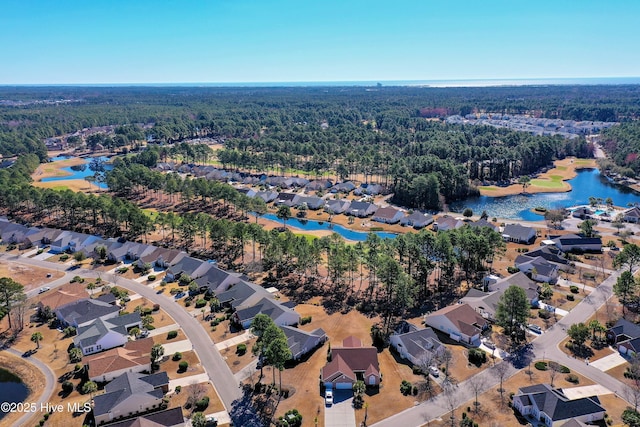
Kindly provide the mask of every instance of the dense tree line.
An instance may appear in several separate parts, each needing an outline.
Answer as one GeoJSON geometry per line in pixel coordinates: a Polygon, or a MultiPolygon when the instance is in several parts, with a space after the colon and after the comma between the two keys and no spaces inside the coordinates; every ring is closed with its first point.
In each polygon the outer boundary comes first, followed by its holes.
{"type": "Polygon", "coordinates": [[[604,169],[611,169],[626,176],[637,176],[640,172],[640,124],[636,122],[624,123],[618,126],[614,126],[602,132],[601,137],[601,145],[613,163],[607,162],[603,163],[604,169]]]}

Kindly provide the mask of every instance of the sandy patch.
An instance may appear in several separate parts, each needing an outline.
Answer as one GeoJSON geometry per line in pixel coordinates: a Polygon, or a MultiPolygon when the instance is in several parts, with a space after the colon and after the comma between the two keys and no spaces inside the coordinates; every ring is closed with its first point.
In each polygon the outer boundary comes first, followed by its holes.
{"type": "Polygon", "coordinates": [[[67,180],[48,181],[46,182],[39,181],[33,182],[32,186],[43,188],[48,188],[56,190],[70,190],[75,192],[92,193],[106,192],[107,190],[101,189],[94,184],[90,184],[88,181],[80,179],[71,179],[67,180]]]}
{"type": "Polygon", "coordinates": [[[35,172],[31,175],[35,182],[44,178],[53,177],[68,176],[73,174],[62,170],[63,168],[68,167],[84,164],[85,160],[81,158],[76,157],[68,159],[50,163],[46,163],[39,165],[35,172]]]}
{"type": "Polygon", "coordinates": [[[52,281],[60,278],[64,276],[63,272],[19,264],[11,262],[0,262],[0,277],[9,277],[21,284],[25,287],[25,292],[41,287],[52,281]],[[51,274],[51,277],[47,278],[47,274],[51,274]]]}
{"type": "MultiPolygon", "coordinates": [[[[24,402],[35,402],[40,393],[43,384],[45,384],[45,375],[38,369],[34,369],[33,365],[22,359],[6,352],[0,352],[0,366],[5,369],[13,373],[19,377],[29,390],[29,394],[24,402]]],[[[9,426],[13,424],[17,419],[21,417],[24,413],[17,412],[8,414],[1,420],[0,424],[9,426]]],[[[34,417],[42,415],[38,413],[34,417]]]]}

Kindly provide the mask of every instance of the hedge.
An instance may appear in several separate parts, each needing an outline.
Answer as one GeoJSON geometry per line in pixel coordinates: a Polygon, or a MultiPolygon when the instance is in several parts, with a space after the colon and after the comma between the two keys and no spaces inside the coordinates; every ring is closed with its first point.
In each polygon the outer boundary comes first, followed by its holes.
{"type": "Polygon", "coordinates": [[[197,308],[201,308],[205,306],[206,306],[207,303],[206,300],[202,299],[200,299],[196,301],[195,306],[197,308]]]}
{"type": "Polygon", "coordinates": [[[546,371],[547,369],[547,364],[546,362],[538,361],[540,362],[536,362],[534,366],[535,366],[535,368],[542,371],[546,371]]]}
{"type": "Polygon", "coordinates": [[[176,330],[171,330],[173,331],[169,331],[167,335],[167,339],[172,339],[177,337],[178,333],[178,331],[176,330]]]}

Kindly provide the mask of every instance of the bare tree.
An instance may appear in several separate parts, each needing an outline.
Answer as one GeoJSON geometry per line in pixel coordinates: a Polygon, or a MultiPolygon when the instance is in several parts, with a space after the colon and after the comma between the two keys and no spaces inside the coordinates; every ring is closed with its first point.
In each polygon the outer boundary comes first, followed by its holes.
{"type": "Polygon", "coordinates": [[[12,334],[16,335],[21,332],[24,328],[24,321],[28,308],[27,303],[25,299],[19,299],[15,304],[12,310],[9,315],[12,319],[12,334]]]}
{"type": "Polygon", "coordinates": [[[449,410],[450,414],[451,427],[455,427],[455,415],[454,410],[459,406],[459,402],[460,398],[456,391],[455,387],[450,384],[444,384],[443,394],[445,399],[445,403],[448,410],[449,410]]]}
{"type": "Polygon", "coordinates": [[[442,353],[438,358],[440,362],[444,367],[444,371],[445,377],[443,383],[445,384],[449,384],[453,381],[450,376],[450,366],[454,358],[452,353],[449,349],[445,348],[445,349],[442,353]]]}
{"type": "Polygon", "coordinates": [[[503,361],[497,364],[493,368],[496,375],[499,378],[500,382],[498,390],[500,394],[501,402],[501,406],[504,402],[504,398],[503,400],[504,392],[503,383],[505,378],[509,372],[510,366],[507,361],[503,361]]]}
{"type": "Polygon", "coordinates": [[[187,397],[186,402],[186,406],[194,409],[196,402],[198,402],[206,392],[205,386],[201,383],[196,383],[194,382],[188,386],[187,397]]]}
{"type": "Polygon", "coordinates": [[[550,361],[548,364],[548,368],[550,383],[551,387],[555,386],[554,385],[554,381],[557,375],[560,371],[560,365],[556,362],[550,361]]]}
{"type": "Polygon", "coordinates": [[[631,359],[629,366],[627,369],[628,377],[632,380],[630,385],[623,390],[623,393],[626,400],[634,405],[634,411],[636,411],[640,403],[640,359],[636,356],[631,359]]]}
{"type": "Polygon", "coordinates": [[[473,375],[467,382],[474,393],[475,398],[474,407],[474,413],[477,415],[480,404],[478,400],[478,395],[483,392],[485,388],[487,383],[486,378],[480,375],[473,375]]]}

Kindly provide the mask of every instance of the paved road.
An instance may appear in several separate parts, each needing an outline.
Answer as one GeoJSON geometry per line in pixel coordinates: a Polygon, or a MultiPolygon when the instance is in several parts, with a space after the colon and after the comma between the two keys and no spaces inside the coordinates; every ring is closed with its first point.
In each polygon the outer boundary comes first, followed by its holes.
{"type": "MultiPolygon", "coordinates": [[[[116,274],[100,272],[88,269],[79,268],[72,271],[73,275],[97,278],[99,274],[104,280],[137,293],[141,295],[153,303],[159,304],[181,327],[188,338],[192,343],[200,359],[227,411],[231,410],[233,401],[242,398],[242,392],[233,374],[215,347],[210,337],[200,323],[190,315],[169,296],[162,294],[157,294],[154,289],[135,281],[126,279],[116,274]]],[[[59,264],[46,261],[24,258],[14,255],[0,254],[0,259],[11,260],[27,265],[61,270],[66,268],[59,264]]]]}
{"type": "MultiPolygon", "coordinates": [[[[39,399],[35,402],[37,407],[40,408],[42,404],[46,403],[51,401],[51,396],[54,390],[54,385],[58,383],[54,373],[46,364],[35,358],[25,358],[24,360],[32,364],[45,375],[45,381],[44,388],[41,393],[39,399]]],[[[14,425],[19,426],[27,425],[27,421],[35,415],[40,416],[40,412],[36,413],[26,413],[16,421],[15,420],[14,425]]],[[[7,348],[2,350],[17,356],[21,357],[23,353],[13,349],[7,348]]]]}
{"type": "MultiPolygon", "coordinates": [[[[529,360],[536,360],[541,359],[554,360],[587,377],[614,392],[620,397],[626,398],[628,391],[628,387],[620,381],[592,366],[588,366],[582,359],[575,359],[568,356],[559,349],[558,345],[566,336],[565,330],[573,323],[583,322],[593,315],[596,310],[601,307],[611,295],[613,286],[620,274],[615,272],[595,289],[593,293],[583,300],[568,314],[555,325],[533,341],[526,351],[522,353],[518,359],[512,362],[521,367],[525,366],[529,360]]],[[[374,424],[375,427],[387,427],[401,426],[405,427],[420,426],[430,420],[448,416],[449,411],[447,398],[442,393],[433,399],[424,402],[414,407],[374,424]]],[[[456,407],[474,397],[468,380],[458,384],[454,391],[456,407]]],[[[485,379],[485,391],[493,388],[500,382],[495,373],[496,367],[485,370],[476,376],[485,379]]],[[[514,374],[519,370],[510,365],[507,377],[514,374]]]]}

